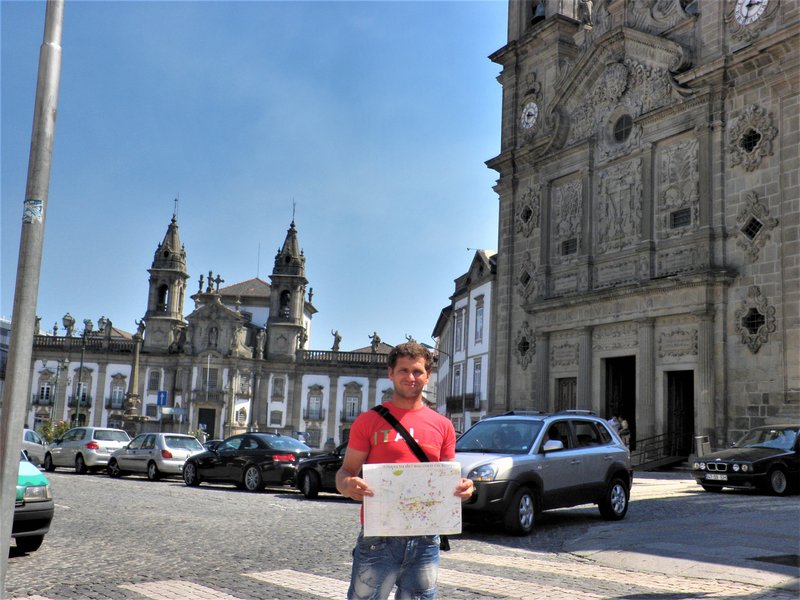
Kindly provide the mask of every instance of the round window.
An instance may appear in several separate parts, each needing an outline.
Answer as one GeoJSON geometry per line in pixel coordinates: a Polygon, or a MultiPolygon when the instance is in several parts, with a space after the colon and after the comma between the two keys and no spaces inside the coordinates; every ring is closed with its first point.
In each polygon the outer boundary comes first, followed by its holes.
{"type": "Polygon", "coordinates": [[[631,116],[627,114],[620,117],[614,124],[613,131],[614,138],[616,142],[621,143],[627,140],[631,133],[633,125],[633,120],[631,116]]]}

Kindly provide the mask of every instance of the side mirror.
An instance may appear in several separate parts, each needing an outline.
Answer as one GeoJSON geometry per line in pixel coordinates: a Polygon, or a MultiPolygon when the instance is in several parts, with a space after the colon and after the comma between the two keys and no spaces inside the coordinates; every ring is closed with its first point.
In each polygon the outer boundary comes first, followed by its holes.
{"type": "Polygon", "coordinates": [[[564,446],[562,442],[558,440],[549,440],[543,445],[542,449],[544,453],[552,452],[554,451],[563,450],[564,446]]]}

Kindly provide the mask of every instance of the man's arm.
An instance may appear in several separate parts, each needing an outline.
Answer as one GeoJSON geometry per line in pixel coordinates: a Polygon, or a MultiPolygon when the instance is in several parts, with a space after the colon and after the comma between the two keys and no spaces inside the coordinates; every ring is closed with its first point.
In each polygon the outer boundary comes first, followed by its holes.
{"type": "Polygon", "coordinates": [[[365,496],[370,496],[374,495],[373,491],[369,488],[364,480],[358,476],[364,463],[368,457],[368,452],[358,451],[348,447],[346,451],[342,465],[336,474],[336,489],[344,496],[361,502],[365,496]]]}

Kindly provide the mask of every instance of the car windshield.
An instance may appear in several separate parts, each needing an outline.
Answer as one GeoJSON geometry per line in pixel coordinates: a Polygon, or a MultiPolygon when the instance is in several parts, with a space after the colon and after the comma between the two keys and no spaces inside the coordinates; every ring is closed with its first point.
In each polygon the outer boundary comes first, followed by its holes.
{"type": "Polygon", "coordinates": [[[737,442],[736,447],[742,448],[747,447],[758,447],[779,449],[788,451],[792,450],[798,435],[798,428],[765,428],[761,429],[753,429],[737,442]]]}
{"type": "Polygon", "coordinates": [[[462,435],[456,442],[456,452],[477,452],[488,453],[521,454],[528,453],[535,439],[542,427],[542,421],[526,420],[516,420],[492,419],[479,422],[462,435]]]}
{"type": "Polygon", "coordinates": [[[165,442],[168,447],[173,448],[177,448],[189,450],[203,450],[204,448],[202,444],[194,437],[176,436],[165,436],[165,442]]]}
{"type": "Polygon", "coordinates": [[[94,434],[94,440],[109,441],[128,442],[130,439],[126,432],[119,430],[96,430],[94,434]]]}
{"type": "Polygon", "coordinates": [[[288,436],[268,435],[264,435],[262,439],[274,450],[281,450],[299,452],[308,452],[312,449],[305,444],[293,438],[288,436]]]}

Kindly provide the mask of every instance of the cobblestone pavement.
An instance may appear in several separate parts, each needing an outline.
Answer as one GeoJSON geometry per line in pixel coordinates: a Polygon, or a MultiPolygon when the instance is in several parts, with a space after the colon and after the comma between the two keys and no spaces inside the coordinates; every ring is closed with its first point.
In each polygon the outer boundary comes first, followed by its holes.
{"type": "MultiPolygon", "coordinates": [[[[155,482],[135,477],[113,480],[103,475],[80,476],[60,471],[49,475],[56,500],[56,517],[40,551],[10,557],[5,598],[35,600],[143,598],[164,599],[284,599],[345,598],[349,576],[350,553],[358,528],[358,504],[331,494],[310,502],[293,490],[275,488],[253,494],[224,486],[185,487],[179,480],[155,482]]],[[[532,537],[509,537],[492,525],[466,526],[463,534],[452,540],[453,551],[442,554],[439,586],[441,599],[534,598],[552,600],[667,600],[688,599],[796,600],[799,595],[797,558],[800,553],[800,504],[795,497],[784,498],[738,493],[707,494],[684,473],[637,474],[628,516],[621,522],[602,521],[595,506],[548,512],[540,520],[532,537]]]]}

